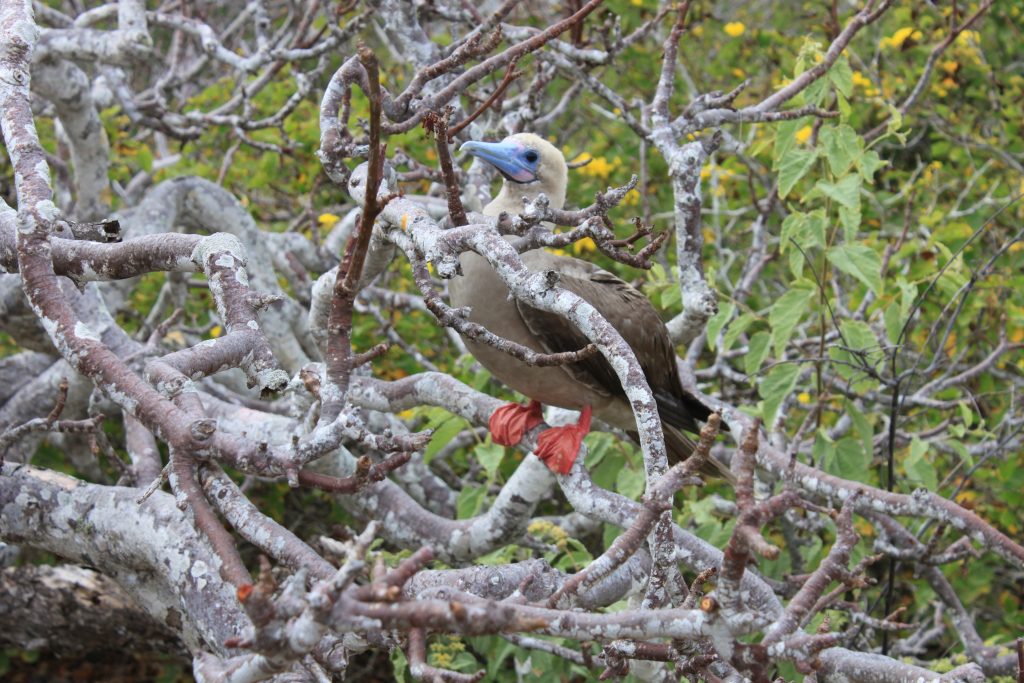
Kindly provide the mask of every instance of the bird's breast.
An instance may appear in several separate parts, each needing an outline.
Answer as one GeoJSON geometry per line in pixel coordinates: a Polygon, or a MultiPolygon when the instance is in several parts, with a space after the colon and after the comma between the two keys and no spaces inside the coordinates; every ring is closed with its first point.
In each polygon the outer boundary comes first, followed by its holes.
{"type": "MultiPolygon", "coordinates": [[[[546,352],[524,323],[506,285],[483,257],[470,251],[461,255],[462,275],[451,279],[449,287],[451,303],[454,307],[471,307],[469,320],[484,326],[492,333],[541,353],[546,352]]],[[[542,403],[575,410],[591,405],[598,416],[613,402],[612,397],[599,395],[591,388],[576,380],[559,366],[543,367],[531,366],[496,348],[463,336],[467,347],[477,360],[497,378],[514,390],[542,403]]]]}

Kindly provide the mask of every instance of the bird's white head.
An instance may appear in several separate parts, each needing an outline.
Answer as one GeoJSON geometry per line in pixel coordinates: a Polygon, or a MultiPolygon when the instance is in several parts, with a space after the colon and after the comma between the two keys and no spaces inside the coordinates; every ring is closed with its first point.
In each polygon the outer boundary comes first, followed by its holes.
{"type": "Polygon", "coordinates": [[[505,178],[501,191],[489,208],[496,205],[507,211],[521,211],[523,196],[530,200],[542,193],[548,197],[552,208],[560,209],[564,206],[568,179],[568,168],[564,157],[560,150],[542,138],[531,133],[517,133],[497,143],[470,141],[463,144],[460,149],[480,158],[494,166],[505,178]]]}

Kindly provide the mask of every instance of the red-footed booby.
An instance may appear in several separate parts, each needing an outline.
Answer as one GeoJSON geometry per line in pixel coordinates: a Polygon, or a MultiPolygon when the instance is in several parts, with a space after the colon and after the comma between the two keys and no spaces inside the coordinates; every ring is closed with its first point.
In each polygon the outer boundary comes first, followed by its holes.
{"type": "MultiPolygon", "coordinates": [[[[496,410],[488,423],[494,442],[514,446],[528,430],[542,422],[541,403],[582,412],[577,424],[547,429],[538,439],[536,454],[554,471],[567,475],[590,428],[591,415],[636,435],[635,417],[617,375],[604,357],[598,354],[579,362],[557,367],[533,367],[491,346],[464,337],[468,349],[482,365],[505,384],[531,399],[528,405],[509,404],[496,410]]],[[[588,301],[612,324],[634,351],[657,402],[670,462],[678,462],[692,454],[693,443],[678,430],[698,431],[696,420],[705,420],[711,411],[683,389],[677,372],[676,356],[667,330],[650,300],[623,280],[589,262],[537,249],[521,254],[522,261],[532,272],[556,271],[560,277],[558,285],[588,301]]],[[[570,321],[511,298],[506,284],[482,256],[470,251],[461,255],[462,275],[452,279],[449,291],[453,307],[471,307],[470,319],[496,334],[542,353],[579,350],[589,341],[570,321]]],[[[460,149],[491,163],[505,178],[498,196],[484,208],[484,215],[521,214],[525,203],[545,193],[552,208],[563,208],[569,171],[562,152],[545,140],[530,133],[518,133],[499,143],[468,141],[460,149]]]]}

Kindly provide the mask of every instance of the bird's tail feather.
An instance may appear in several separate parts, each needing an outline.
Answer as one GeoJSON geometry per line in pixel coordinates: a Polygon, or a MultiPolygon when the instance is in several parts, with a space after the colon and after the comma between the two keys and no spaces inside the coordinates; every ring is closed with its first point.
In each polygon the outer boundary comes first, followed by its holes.
{"type": "MultiPolygon", "coordinates": [[[[663,422],[662,427],[665,438],[669,464],[673,465],[690,457],[696,448],[696,443],[675,427],[663,422]]],[[[723,478],[728,481],[733,482],[735,478],[731,471],[720,461],[710,455],[701,470],[702,475],[715,478],[723,478]]]]}

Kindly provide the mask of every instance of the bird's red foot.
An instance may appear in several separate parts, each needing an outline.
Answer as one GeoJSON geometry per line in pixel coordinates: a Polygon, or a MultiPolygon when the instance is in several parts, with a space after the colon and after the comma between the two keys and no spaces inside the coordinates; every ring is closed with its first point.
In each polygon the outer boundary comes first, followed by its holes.
{"type": "Polygon", "coordinates": [[[525,433],[543,421],[541,405],[538,401],[532,400],[525,406],[514,403],[507,404],[495,410],[489,421],[489,429],[495,443],[506,446],[513,446],[519,443],[525,433]]]}
{"type": "Polygon", "coordinates": [[[545,462],[552,471],[565,475],[569,473],[576,458],[583,438],[590,431],[591,421],[591,406],[586,406],[582,411],[577,424],[551,428],[542,433],[538,438],[538,445],[535,453],[538,458],[545,462]]]}

